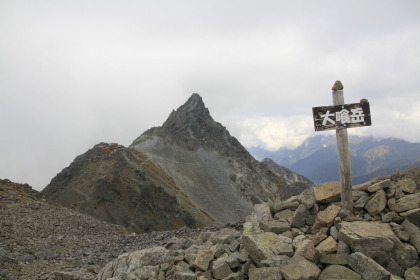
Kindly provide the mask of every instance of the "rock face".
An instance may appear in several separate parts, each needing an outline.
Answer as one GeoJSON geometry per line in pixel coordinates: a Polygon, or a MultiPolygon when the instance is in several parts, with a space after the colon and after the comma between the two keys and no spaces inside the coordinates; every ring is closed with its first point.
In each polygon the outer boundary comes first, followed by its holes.
{"type": "MultiPolygon", "coordinates": [[[[415,247],[419,228],[405,218],[418,212],[414,208],[408,213],[392,215],[391,222],[383,222],[381,217],[390,213],[390,204],[386,203],[385,208],[370,217],[369,213],[370,209],[356,209],[353,215],[340,208],[340,201],[329,202],[328,197],[334,197],[334,192],[327,191],[332,195],[316,196],[316,190],[313,192],[307,191],[270,207],[270,203],[256,204],[254,210],[247,218],[241,235],[232,231],[230,233],[242,245],[236,246],[235,239],[219,238],[210,238],[206,243],[200,243],[185,250],[171,253],[176,257],[169,257],[164,261],[165,265],[155,264],[158,279],[282,279],[290,280],[331,279],[402,279],[415,279],[420,267],[419,252],[415,247]],[[306,212],[316,217],[313,224],[308,217],[303,223],[294,224],[293,220],[296,214],[306,212]],[[199,268],[194,260],[200,259],[202,255],[207,255],[204,266],[199,268]],[[289,230],[284,231],[275,226],[278,222],[289,223],[289,230]],[[286,215],[276,215],[287,210],[292,213],[286,215]],[[215,253],[209,255],[209,250],[215,253]],[[214,244],[217,239],[219,244],[214,244]]],[[[418,193],[416,190],[411,193],[412,187],[405,192],[390,192],[389,188],[400,188],[396,183],[400,178],[411,178],[412,174],[399,174],[389,178],[388,182],[381,184],[384,188],[370,187],[385,180],[375,180],[362,186],[356,186],[353,191],[355,199],[366,196],[371,199],[379,194],[389,194],[386,200],[392,200],[392,193],[398,193],[399,199],[418,193]]],[[[114,279],[139,279],[138,272],[132,268],[124,274],[120,272],[114,279]]],[[[420,175],[420,168],[412,173],[420,175]]],[[[116,272],[118,267],[113,266],[116,272]]]]}
{"type": "Polygon", "coordinates": [[[100,143],[84,154],[77,157],[71,165],[58,174],[42,192],[48,198],[66,207],[71,208],[111,223],[122,225],[131,231],[140,232],[175,229],[184,226],[194,227],[203,226],[208,218],[200,209],[196,208],[178,188],[170,176],[165,173],[160,167],[151,162],[147,156],[134,149],[121,147],[109,153],[108,148],[110,144],[100,143]],[[189,212],[195,212],[194,218],[189,212]]]}
{"type": "Polygon", "coordinates": [[[253,204],[269,200],[286,199],[301,192],[302,190],[311,186],[310,182],[294,173],[290,173],[286,176],[275,171],[254,159],[236,139],[219,123],[214,121],[199,95],[194,93],[184,105],[173,111],[161,127],[155,127],[145,132],[132,143],[130,147],[143,152],[156,164],[172,177],[176,184],[195,205],[209,215],[208,223],[212,221],[215,225],[243,220],[252,210],[253,204]]]}

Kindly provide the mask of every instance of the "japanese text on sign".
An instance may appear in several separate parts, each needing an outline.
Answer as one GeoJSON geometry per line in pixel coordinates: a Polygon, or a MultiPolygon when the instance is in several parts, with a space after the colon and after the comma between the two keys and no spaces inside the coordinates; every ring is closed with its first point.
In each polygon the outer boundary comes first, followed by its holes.
{"type": "Polygon", "coordinates": [[[363,103],[358,103],[341,105],[331,106],[316,107],[312,108],[313,112],[315,131],[319,131],[333,129],[338,129],[354,127],[367,126],[371,125],[371,121],[369,103],[365,102],[363,103]]]}

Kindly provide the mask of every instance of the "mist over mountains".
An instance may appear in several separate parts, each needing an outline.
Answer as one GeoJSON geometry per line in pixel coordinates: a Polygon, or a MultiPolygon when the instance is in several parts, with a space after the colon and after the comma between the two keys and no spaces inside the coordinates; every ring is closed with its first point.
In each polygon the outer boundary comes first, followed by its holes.
{"type": "MultiPolygon", "coordinates": [[[[420,166],[420,143],[412,143],[399,139],[392,138],[386,139],[376,139],[371,137],[349,136],[349,149],[351,157],[352,174],[353,184],[359,184],[379,176],[384,176],[414,168],[420,166]]],[[[270,158],[280,165],[288,168],[306,177],[311,180],[316,184],[329,181],[339,181],[338,160],[335,135],[327,136],[319,135],[307,139],[305,142],[295,149],[290,149],[283,148],[275,152],[271,152],[260,148],[249,148],[250,153],[256,158],[260,160],[266,158],[270,158]]]]}

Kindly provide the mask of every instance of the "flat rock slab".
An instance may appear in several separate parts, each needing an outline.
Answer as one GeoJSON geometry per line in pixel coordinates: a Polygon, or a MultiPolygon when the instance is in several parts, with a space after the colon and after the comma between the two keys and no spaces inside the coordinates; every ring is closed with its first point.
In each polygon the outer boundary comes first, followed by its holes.
{"type": "Polygon", "coordinates": [[[261,261],[266,259],[274,255],[285,255],[290,257],[294,255],[293,254],[292,239],[284,236],[275,234],[270,232],[261,233],[261,234],[243,235],[243,245],[245,249],[248,253],[250,257],[257,265],[259,268],[261,265],[261,261]]]}
{"type": "Polygon", "coordinates": [[[333,182],[329,182],[323,183],[318,185],[314,188],[315,198],[317,202],[326,203],[334,202],[336,201],[340,201],[340,183],[335,181],[333,182]]]}

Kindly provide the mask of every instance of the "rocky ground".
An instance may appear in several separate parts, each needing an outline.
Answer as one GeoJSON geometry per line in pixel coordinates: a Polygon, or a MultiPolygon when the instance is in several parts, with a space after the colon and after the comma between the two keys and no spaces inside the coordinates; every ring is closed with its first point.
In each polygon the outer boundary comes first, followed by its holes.
{"type": "Polygon", "coordinates": [[[62,279],[60,275],[76,275],[81,279],[94,279],[99,271],[109,262],[113,259],[124,253],[166,244],[175,238],[190,237],[196,236],[201,232],[214,232],[217,228],[191,229],[184,228],[174,231],[153,232],[146,234],[137,234],[129,233],[122,227],[106,223],[66,208],[55,205],[44,199],[41,194],[34,190],[28,185],[17,184],[6,180],[0,180],[0,279],[62,279]]]}
{"type": "Polygon", "coordinates": [[[353,188],[354,215],[341,208],[339,189],[339,184],[335,182],[321,184],[285,201],[274,204],[265,203],[255,205],[253,212],[242,226],[234,226],[221,229],[182,230],[136,235],[130,235],[119,227],[103,223],[69,210],[49,204],[26,186],[3,180],[0,185],[1,208],[0,251],[1,279],[110,279],[114,280],[153,279],[203,280],[210,279],[236,280],[241,279],[331,280],[336,279],[402,279],[411,280],[420,279],[420,168],[405,173],[376,179],[353,188]]]}

